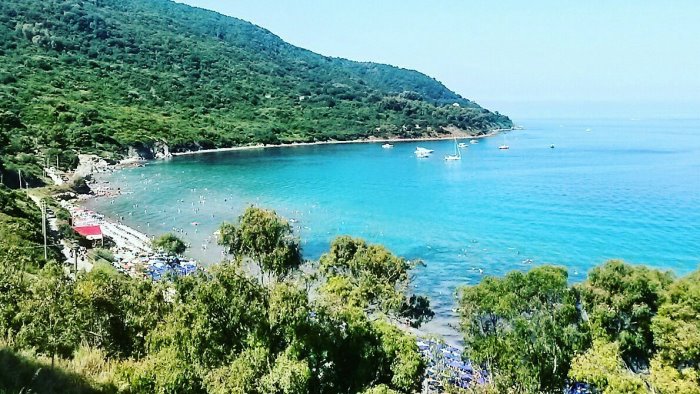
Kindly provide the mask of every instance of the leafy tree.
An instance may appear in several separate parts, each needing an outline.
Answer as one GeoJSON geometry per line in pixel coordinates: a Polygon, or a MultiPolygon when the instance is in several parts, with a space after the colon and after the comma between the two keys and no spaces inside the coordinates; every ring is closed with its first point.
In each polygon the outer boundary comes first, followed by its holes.
{"type": "Polygon", "coordinates": [[[362,392],[362,394],[399,394],[399,392],[390,388],[384,384],[380,385],[374,386],[362,392]]]}
{"type": "Polygon", "coordinates": [[[137,362],[126,363],[120,367],[119,378],[133,394],[169,393],[185,393],[202,394],[206,393],[202,383],[193,365],[186,362],[178,356],[173,348],[166,348],[158,351],[137,362]]]}
{"type": "Polygon", "coordinates": [[[595,334],[600,335],[607,340],[618,342],[623,359],[636,371],[646,366],[655,349],[651,327],[652,320],[660,305],[663,291],[674,280],[670,272],[662,272],[642,266],[633,266],[618,260],[612,260],[590,271],[587,279],[579,287],[583,307],[587,311],[595,334]]]}
{"type": "Polygon", "coordinates": [[[623,361],[619,345],[614,342],[610,343],[600,340],[596,340],[590,349],[573,359],[569,375],[573,380],[592,384],[601,394],[633,393],[646,394],[647,390],[643,379],[628,368],[623,361]]]}
{"type": "Polygon", "coordinates": [[[680,369],[675,368],[666,364],[659,358],[654,358],[650,364],[650,373],[649,380],[654,389],[654,392],[660,394],[700,394],[700,372],[697,368],[687,367],[680,369]]]}
{"type": "Polygon", "coordinates": [[[169,255],[182,255],[186,251],[187,247],[184,241],[179,238],[171,233],[167,233],[153,240],[152,245],[155,248],[164,252],[169,255]]]}
{"type": "Polygon", "coordinates": [[[279,281],[286,277],[290,272],[300,266],[302,262],[301,251],[297,240],[293,235],[291,226],[287,221],[280,217],[273,211],[250,207],[240,216],[238,225],[226,224],[221,225],[219,243],[227,248],[228,252],[240,259],[249,258],[256,263],[262,274],[279,281]]]}
{"type": "Polygon", "coordinates": [[[587,347],[588,335],[580,312],[577,307],[577,294],[567,286],[567,272],[562,268],[542,266],[525,273],[514,271],[501,278],[485,277],[479,285],[464,287],[459,290],[460,300],[461,328],[465,339],[465,357],[486,366],[501,392],[515,388],[520,392],[559,391],[564,385],[573,355],[587,347]]]}
{"type": "Polygon", "coordinates": [[[268,328],[266,316],[267,308],[267,293],[261,285],[245,276],[234,264],[224,263],[212,268],[209,278],[204,275],[183,279],[185,283],[179,286],[177,297],[173,310],[151,335],[149,353],[168,348],[176,349],[176,354],[186,362],[204,368],[216,367],[227,361],[229,356],[243,350],[248,345],[248,341],[258,338],[265,339],[268,328]]]}
{"type": "Polygon", "coordinates": [[[246,394],[259,392],[259,383],[261,378],[269,369],[267,357],[269,352],[263,347],[254,346],[244,350],[230,363],[221,367],[214,369],[206,375],[205,380],[207,391],[212,394],[246,394]]]}
{"type": "Polygon", "coordinates": [[[290,394],[304,394],[309,392],[310,388],[309,386],[310,382],[311,371],[308,365],[305,361],[296,359],[294,352],[290,348],[278,355],[269,371],[260,381],[260,393],[267,393],[290,394]]]}
{"type": "Polygon", "coordinates": [[[133,357],[143,357],[146,353],[146,337],[166,315],[170,308],[163,295],[163,289],[153,283],[124,276],[109,266],[96,265],[91,272],[79,275],[75,284],[75,294],[76,312],[78,316],[82,335],[82,341],[92,346],[105,350],[109,356],[133,357]]]}
{"type": "Polygon", "coordinates": [[[700,373],[700,270],[695,272],[674,282],[665,294],[663,302],[652,322],[652,329],[654,336],[654,342],[658,350],[658,356],[666,363],[679,369],[696,368],[696,373],[700,373]]]}
{"type": "Polygon", "coordinates": [[[330,251],[320,258],[320,269],[328,279],[321,291],[339,298],[342,303],[362,308],[371,313],[377,311],[407,318],[413,325],[417,326],[433,317],[433,313],[429,308],[429,302],[426,298],[413,295],[407,300],[406,294],[410,280],[410,271],[416,263],[397,257],[381,245],[368,245],[363,239],[341,236],[332,241],[330,251]]]}
{"type": "Polygon", "coordinates": [[[3,260],[0,264],[0,340],[10,337],[17,332],[18,328],[16,317],[19,313],[20,309],[20,304],[26,297],[28,293],[27,284],[23,277],[25,275],[18,265],[3,260]]]}
{"type": "Polygon", "coordinates": [[[18,335],[19,342],[26,346],[34,346],[40,352],[49,354],[54,365],[56,355],[67,356],[71,354],[78,343],[79,334],[76,320],[73,293],[74,286],[72,282],[65,274],[61,266],[55,263],[49,263],[40,270],[37,279],[30,284],[28,297],[21,302],[18,318],[22,321],[22,326],[18,335]]]}

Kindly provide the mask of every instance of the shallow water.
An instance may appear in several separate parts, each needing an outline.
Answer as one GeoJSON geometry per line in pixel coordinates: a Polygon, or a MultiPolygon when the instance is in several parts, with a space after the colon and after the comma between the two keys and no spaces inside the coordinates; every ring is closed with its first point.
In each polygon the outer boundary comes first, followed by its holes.
{"type": "Polygon", "coordinates": [[[295,222],[307,258],[317,259],[335,235],[348,234],[383,244],[402,257],[422,259],[427,265],[415,272],[416,291],[430,296],[439,318],[428,329],[453,335],[447,325],[451,320],[455,288],[462,284],[476,284],[483,275],[502,275],[512,269],[525,269],[538,264],[558,264],[568,267],[571,281],[581,281],[591,267],[612,257],[672,270],[681,275],[698,268],[700,261],[700,120],[606,121],[523,121],[527,129],[483,140],[463,151],[462,161],[446,162],[441,157],[453,150],[453,141],[397,143],[393,149],[382,149],[378,143],[292,147],[205,154],[175,158],[107,176],[112,183],[134,193],[114,199],[92,199],[87,205],[154,235],[181,227],[193,245],[191,255],[216,262],[221,252],[212,242],[204,251],[202,246],[223,220],[232,221],[250,203],[271,208],[295,222]],[[436,150],[430,159],[416,159],[412,153],[417,145],[436,150]],[[496,149],[505,139],[511,150],[496,149]]]}

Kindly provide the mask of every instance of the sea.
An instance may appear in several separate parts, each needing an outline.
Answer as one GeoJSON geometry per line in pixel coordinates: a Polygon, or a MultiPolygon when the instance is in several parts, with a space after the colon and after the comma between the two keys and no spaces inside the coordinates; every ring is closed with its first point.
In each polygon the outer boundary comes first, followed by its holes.
{"type": "Polygon", "coordinates": [[[461,150],[462,160],[446,162],[444,155],[454,153],[455,142],[451,140],[394,143],[393,149],[383,149],[380,143],[367,143],[270,148],[181,156],[100,176],[125,193],[115,198],[97,198],[86,202],[88,207],[152,235],[175,231],[191,243],[189,254],[210,265],[224,257],[213,235],[222,222],[233,222],[250,204],[271,209],[291,221],[306,259],[316,260],[327,250],[333,237],[349,235],[387,246],[395,254],[422,262],[413,272],[412,292],[428,296],[437,317],[423,329],[444,336],[450,342],[458,342],[456,296],[460,287],[477,284],[485,275],[501,276],[512,270],[527,270],[546,263],[566,267],[572,284],[584,280],[589,270],[611,258],[671,271],[680,276],[700,268],[700,120],[690,119],[565,119],[520,121],[524,128],[477,141],[461,150]],[[419,160],[413,153],[418,146],[434,150],[433,156],[419,160]],[[507,143],[509,150],[497,149],[507,143]]]}

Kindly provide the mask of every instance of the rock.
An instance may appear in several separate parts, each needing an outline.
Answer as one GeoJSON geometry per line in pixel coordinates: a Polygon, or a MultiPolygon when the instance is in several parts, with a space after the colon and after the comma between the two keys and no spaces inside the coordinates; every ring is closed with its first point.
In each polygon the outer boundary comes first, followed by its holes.
{"type": "Polygon", "coordinates": [[[103,159],[95,155],[91,155],[82,154],[78,155],[79,159],[79,163],[71,179],[75,180],[79,178],[85,178],[96,172],[99,172],[109,168],[109,164],[103,159]]]}

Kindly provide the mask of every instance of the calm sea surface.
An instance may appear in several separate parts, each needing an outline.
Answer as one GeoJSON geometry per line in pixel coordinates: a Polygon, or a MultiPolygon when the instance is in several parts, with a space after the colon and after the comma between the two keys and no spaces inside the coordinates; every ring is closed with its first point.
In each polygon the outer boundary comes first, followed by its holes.
{"type": "Polygon", "coordinates": [[[396,255],[421,259],[427,264],[415,272],[415,292],[429,295],[440,318],[427,327],[431,330],[452,335],[447,322],[453,322],[454,292],[459,285],[477,283],[483,275],[502,275],[513,269],[525,270],[536,264],[557,264],[567,267],[572,281],[581,281],[591,267],[613,257],[685,274],[700,267],[700,120],[540,121],[522,121],[526,129],[487,139],[464,150],[462,161],[446,162],[442,156],[453,151],[453,141],[397,143],[393,149],[382,149],[379,143],[292,147],[194,155],[150,164],[145,167],[125,170],[105,177],[116,186],[131,192],[115,199],[93,199],[87,205],[114,218],[124,215],[124,222],[154,235],[181,228],[192,243],[191,255],[213,262],[220,259],[220,250],[212,242],[202,249],[222,221],[232,221],[250,204],[272,208],[294,222],[307,258],[318,259],[336,235],[349,234],[388,246],[396,255]],[[430,159],[416,159],[412,153],[417,145],[436,150],[430,159]],[[503,151],[496,148],[505,141],[512,149],[503,151]]]}

